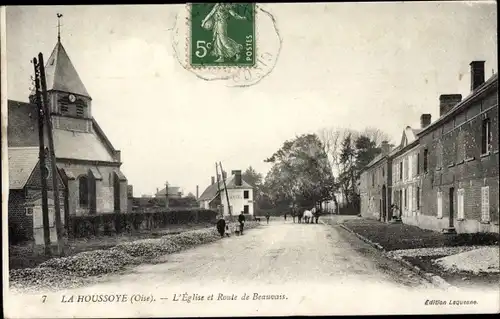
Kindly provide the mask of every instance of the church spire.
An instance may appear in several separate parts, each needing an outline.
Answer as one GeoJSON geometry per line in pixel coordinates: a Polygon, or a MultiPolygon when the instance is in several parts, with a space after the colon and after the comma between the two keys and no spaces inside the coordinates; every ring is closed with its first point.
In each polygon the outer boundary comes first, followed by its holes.
{"type": "Polygon", "coordinates": [[[64,16],[63,15],[59,13],[57,13],[58,23],[58,27],[57,25],[58,31],[58,44],[60,41],[60,26],[61,28],[60,22],[60,18],[64,16]]]}

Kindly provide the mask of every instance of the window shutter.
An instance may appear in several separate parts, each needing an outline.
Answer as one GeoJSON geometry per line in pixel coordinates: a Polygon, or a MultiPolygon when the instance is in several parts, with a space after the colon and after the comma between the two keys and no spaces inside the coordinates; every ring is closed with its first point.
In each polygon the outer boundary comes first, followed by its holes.
{"type": "Polygon", "coordinates": [[[413,209],[414,211],[418,210],[417,201],[417,197],[418,195],[417,190],[417,186],[414,186],[413,189],[413,195],[412,197],[413,201],[412,206],[413,204],[413,209]]]}
{"type": "Polygon", "coordinates": [[[442,218],[442,192],[438,192],[437,195],[437,216],[438,218],[442,218]]]}
{"type": "Polygon", "coordinates": [[[412,157],[410,154],[408,157],[408,179],[411,179],[413,177],[412,172],[412,157]]]}
{"type": "Polygon", "coordinates": [[[481,189],[482,195],[481,193],[482,203],[482,221],[484,222],[488,222],[490,221],[489,202],[489,188],[487,185],[486,187],[482,187],[481,189]]]}
{"type": "Polygon", "coordinates": [[[459,189],[457,193],[458,201],[458,219],[463,219],[465,218],[464,213],[464,189],[459,189]]]}

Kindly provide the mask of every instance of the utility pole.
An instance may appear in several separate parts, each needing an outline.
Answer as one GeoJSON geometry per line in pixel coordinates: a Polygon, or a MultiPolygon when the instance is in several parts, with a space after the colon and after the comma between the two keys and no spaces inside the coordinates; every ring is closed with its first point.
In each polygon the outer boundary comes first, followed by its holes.
{"type": "Polygon", "coordinates": [[[48,198],[47,191],[47,178],[49,172],[45,170],[46,166],[45,159],[46,153],[44,143],[44,110],[42,105],[40,87],[40,64],[35,57],[33,60],[35,75],[35,86],[36,100],[38,112],[39,148],[39,156],[41,177],[42,207],[42,215],[43,229],[45,248],[45,254],[49,257],[51,254],[50,226],[49,223],[48,198]]]}
{"type": "Polygon", "coordinates": [[[169,190],[168,192],[169,185],[168,181],[165,183],[166,187],[166,199],[165,206],[167,210],[169,207],[169,190]]]}
{"type": "Polygon", "coordinates": [[[224,170],[223,170],[221,162],[219,162],[219,165],[221,170],[222,178],[224,186],[227,202],[228,206],[228,210],[231,221],[232,221],[232,215],[230,203],[228,194],[226,182],[224,174],[224,170]]]}
{"type": "Polygon", "coordinates": [[[54,146],[52,122],[51,123],[49,102],[47,94],[47,90],[45,73],[43,56],[40,52],[39,55],[40,75],[43,105],[45,118],[45,123],[47,124],[48,142],[49,142],[50,158],[52,173],[52,179],[53,193],[55,208],[55,223],[57,236],[58,252],[59,256],[64,255],[63,230],[61,221],[60,198],[58,184],[58,171],[56,163],[56,159],[54,146]]]}
{"type": "MultiPolygon", "coordinates": [[[[216,171],[217,185],[218,193],[221,199],[221,204],[220,204],[222,207],[222,196],[220,188],[220,182],[219,178],[218,167],[217,163],[215,163],[216,171]]],[[[224,216],[224,212],[222,208],[222,210],[220,213],[221,213],[222,217],[224,216]]]]}

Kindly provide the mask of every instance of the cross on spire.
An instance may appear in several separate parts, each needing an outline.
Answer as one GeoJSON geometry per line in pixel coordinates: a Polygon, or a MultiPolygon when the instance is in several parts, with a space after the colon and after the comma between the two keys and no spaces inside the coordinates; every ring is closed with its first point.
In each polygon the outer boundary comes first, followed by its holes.
{"type": "Polygon", "coordinates": [[[57,13],[58,23],[58,42],[60,42],[60,29],[61,25],[60,23],[60,19],[63,15],[59,13],[57,13]]]}

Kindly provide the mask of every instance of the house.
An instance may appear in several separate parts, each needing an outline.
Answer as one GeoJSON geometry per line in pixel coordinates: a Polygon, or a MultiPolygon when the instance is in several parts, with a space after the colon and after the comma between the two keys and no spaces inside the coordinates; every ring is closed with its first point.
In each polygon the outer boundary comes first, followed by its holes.
{"type": "MultiPolygon", "coordinates": [[[[46,158],[45,166],[42,168],[39,159],[39,147],[11,147],[8,149],[9,175],[8,222],[9,228],[9,239],[14,243],[34,240],[36,244],[44,244],[42,213],[42,206],[41,179],[42,169],[44,174],[47,178],[48,194],[50,235],[52,241],[57,241],[55,225],[54,197],[51,164],[50,156],[46,158]]],[[[61,207],[61,215],[62,225],[67,224],[67,208],[65,200],[65,187],[61,174],[57,172],[58,185],[61,207]]]]}
{"type": "Polygon", "coordinates": [[[499,206],[498,191],[499,187],[498,128],[498,73],[485,81],[484,61],[474,61],[470,63],[471,92],[463,101],[460,94],[440,95],[440,117],[417,134],[420,145],[420,172],[422,183],[422,207],[420,215],[408,218],[406,222],[417,225],[423,228],[452,232],[499,232],[499,206]]]}
{"type": "MultiPolygon", "coordinates": [[[[181,198],[183,194],[180,188],[181,187],[173,187],[169,186],[168,189],[168,197],[171,198],[181,198]]],[[[164,198],[165,198],[166,194],[166,188],[164,188],[160,190],[157,189],[156,194],[155,192],[155,197],[164,198]]]]}
{"type": "Polygon", "coordinates": [[[390,191],[392,172],[391,161],[389,155],[391,148],[390,144],[386,141],[383,141],[381,146],[382,152],[375,157],[362,171],[360,177],[359,189],[360,195],[360,205],[361,215],[366,218],[376,219],[383,221],[389,221],[391,217],[390,207],[389,203],[391,203],[391,191],[390,191]]]}
{"type": "MultiPolygon", "coordinates": [[[[404,223],[409,218],[420,215],[421,197],[422,188],[420,178],[419,164],[420,160],[419,147],[419,142],[417,136],[420,129],[413,129],[408,125],[403,132],[400,145],[393,150],[390,155],[389,154],[392,168],[392,176],[391,195],[392,199],[391,204],[395,204],[399,209],[399,216],[404,223]]],[[[429,124],[431,117],[428,113],[421,116],[421,128],[429,124]]]]}
{"type": "Polygon", "coordinates": [[[245,181],[242,178],[241,170],[233,170],[230,177],[226,179],[224,173],[225,185],[223,180],[220,177],[218,184],[215,180],[215,177],[211,176],[211,183],[200,196],[198,200],[200,204],[200,208],[217,210],[221,210],[226,217],[230,215],[229,209],[230,209],[232,216],[238,215],[242,212],[245,214],[254,215],[254,200],[253,187],[245,181]],[[228,208],[228,197],[230,207],[228,208]]]}
{"type": "MultiPolygon", "coordinates": [[[[65,203],[66,216],[75,215],[100,214],[118,212],[127,212],[127,180],[120,169],[122,163],[120,151],[116,150],[106,136],[104,132],[92,115],[92,99],[81,80],[60,40],[58,40],[50,56],[47,60],[45,68],[50,119],[53,127],[53,136],[56,161],[64,185],[61,189],[65,196],[61,206],[65,203]]],[[[33,91],[29,97],[29,102],[8,101],[8,149],[9,155],[17,148],[38,148],[38,111],[33,91]]],[[[12,158],[9,162],[9,169],[16,169],[18,159],[12,158]]],[[[49,145],[48,138],[45,133],[45,145],[49,145]]]]}

